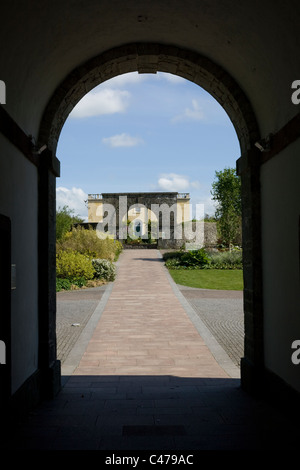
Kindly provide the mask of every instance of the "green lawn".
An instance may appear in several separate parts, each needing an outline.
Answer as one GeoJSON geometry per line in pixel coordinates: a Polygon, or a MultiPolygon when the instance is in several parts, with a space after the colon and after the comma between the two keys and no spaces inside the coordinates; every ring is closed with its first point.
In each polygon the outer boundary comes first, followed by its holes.
{"type": "Polygon", "coordinates": [[[243,290],[243,270],[220,270],[208,269],[190,270],[182,269],[174,270],[170,269],[169,272],[176,283],[182,285],[192,287],[208,289],[227,290],[243,290]]]}

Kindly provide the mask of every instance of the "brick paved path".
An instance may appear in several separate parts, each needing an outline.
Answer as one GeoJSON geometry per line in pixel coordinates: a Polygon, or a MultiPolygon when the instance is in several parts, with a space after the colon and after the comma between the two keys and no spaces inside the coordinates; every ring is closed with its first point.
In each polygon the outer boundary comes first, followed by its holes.
{"type": "Polygon", "coordinates": [[[117,279],[104,294],[96,309],[97,315],[92,314],[93,332],[92,337],[78,339],[77,343],[83,343],[72,357],[72,367],[63,370],[72,371],[64,376],[66,382],[61,391],[55,399],[43,402],[32,414],[7,434],[5,441],[0,442],[0,448],[22,450],[103,450],[104,454],[99,454],[99,466],[112,451],[165,450],[167,454],[177,451],[187,450],[196,456],[198,450],[241,450],[298,449],[298,422],[291,422],[290,418],[266,404],[249,396],[241,389],[239,380],[228,376],[214,358],[174,292],[168,278],[168,274],[156,250],[125,250],[121,256],[117,279]]]}
{"type": "Polygon", "coordinates": [[[244,323],[243,300],[243,291],[232,291],[201,289],[177,285],[177,287],[199,317],[209,330],[218,343],[223,349],[235,365],[239,368],[241,359],[244,355],[244,323]]]}
{"type": "Polygon", "coordinates": [[[229,377],[213,357],[176,297],[168,281],[165,268],[156,250],[125,250],[122,255],[117,277],[112,292],[89,344],[74,375],[173,375],[181,377],[229,377]]]}

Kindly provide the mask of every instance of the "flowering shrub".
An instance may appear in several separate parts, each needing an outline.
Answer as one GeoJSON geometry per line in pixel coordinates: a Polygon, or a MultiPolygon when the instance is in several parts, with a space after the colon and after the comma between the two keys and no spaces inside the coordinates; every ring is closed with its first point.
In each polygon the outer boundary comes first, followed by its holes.
{"type": "Polygon", "coordinates": [[[107,259],[113,262],[118,256],[123,248],[120,242],[109,237],[98,237],[96,230],[90,229],[85,229],[81,227],[73,228],[71,232],[67,232],[61,239],[57,241],[57,251],[75,251],[85,255],[91,258],[107,259]]]}
{"type": "Polygon", "coordinates": [[[84,279],[88,280],[93,278],[95,273],[92,262],[88,257],[82,254],[75,251],[59,251],[56,256],[56,273],[58,278],[69,279],[84,279]]]}
{"type": "Polygon", "coordinates": [[[232,251],[227,251],[210,254],[210,267],[213,269],[243,269],[243,263],[242,250],[236,250],[232,251]]]}
{"type": "Polygon", "coordinates": [[[113,263],[108,260],[104,259],[94,259],[93,258],[92,263],[95,273],[95,277],[98,278],[104,279],[107,281],[112,281],[115,279],[116,275],[116,267],[113,263]]]}

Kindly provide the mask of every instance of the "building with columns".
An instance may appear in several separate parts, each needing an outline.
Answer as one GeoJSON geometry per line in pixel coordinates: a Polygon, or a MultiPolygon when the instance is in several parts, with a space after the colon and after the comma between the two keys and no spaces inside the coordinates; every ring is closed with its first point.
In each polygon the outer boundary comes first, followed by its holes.
{"type": "Polygon", "coordinates": [[[126,238],[127,234],[122,237],[121,226],[127,228],[127,232],[133,238],[148,238],[148,222],[152,224],[153,235],[158,239],[160,244],[170,245],[170,240],[174,241],[174,231],[176,227],[183,227],[182,224],[191,220],[191,216],[190,197],[189,193],[167,192],[130,192],[128,193],[114,193],[92,194],[88,194],[88,223],[95,225],[99,223],[98,227],[110,228],[109,232],[113,231],[115,236],[120,239],[126,238]]]}

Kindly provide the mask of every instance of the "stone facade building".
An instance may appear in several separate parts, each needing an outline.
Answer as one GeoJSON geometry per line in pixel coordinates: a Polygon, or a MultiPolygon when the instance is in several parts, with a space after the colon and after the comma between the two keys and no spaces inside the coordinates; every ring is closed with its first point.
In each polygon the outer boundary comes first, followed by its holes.
{"type": "Polygon", "coordinates": [[[152,238],[158,241],[160,247],[180,246],[184,237],[179,235],[184,223],[191,220],[190,199],[189,193],[167,192],[131,192],[129,193],[114,193],[92,194],[88,194],[88,223],[94,224],[97,223],[97,229],[108,232],[116,238],[125,240],[128,234],[131,238],[138,238],[147,239],[149,229],[151,232],[152,238]]]}

